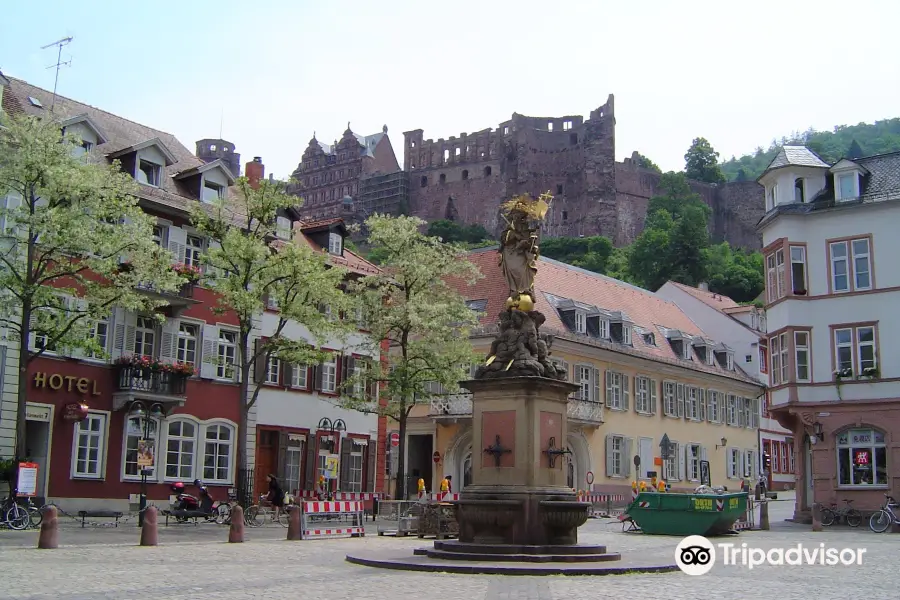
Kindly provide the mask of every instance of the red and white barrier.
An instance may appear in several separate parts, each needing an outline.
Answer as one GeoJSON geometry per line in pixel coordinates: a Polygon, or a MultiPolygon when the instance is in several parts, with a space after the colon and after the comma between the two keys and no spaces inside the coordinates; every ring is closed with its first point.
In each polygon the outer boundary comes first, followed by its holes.
{"type": "Polygon", "coordinates": [[[459,493],[443,492],[430,493],[429,499],[433,501],[449,502],[454,501],[458,501],[460,495],[459,493]]]}
{"type": "MultiPolygon", "coordinates": [[[[370,501],[374,499],[382,499],[384,493],[374,492],[335,492],[333,495],[335,500],[348,501],[370,501]]],[[[316,498],[318,497],[316,492],[311,490],[299,490],[295,496],[298,498],[316,498]]]]}
{"type": "Polygon", "coordinates": [[[581,501],[594,503],[615,502],[623,502],[626,500],[626,496],[622,495],[594,494],[579,494],[579,498],[581,501]]]}
{"type": "Polygon", "coordinates": [[[303,509],[304,513],[311,514],[336,513],[353,513],[363,511],[362,503],[358,501],[311,501],[309,502],[303,502],[303,509]]]}
{"type": "Polygon", "coordinates": [[[363,501],[304,501],[300,503],[301,513],[301,539],[311,539],[344,536],[361,537],[365,536],[364,525],[364,506],[363,501]],[[330,523],[327,521],[343,521],[348,520],[349,522],[330,523]]]}
{"type": "Polygon", "coordinates": [[[318,537],[343,536],[347,535],[352,536],[364,536],[364,527],[347,527],[349,528],[327,529],[319,529],[303,530],[303,539],[318,537]]]}

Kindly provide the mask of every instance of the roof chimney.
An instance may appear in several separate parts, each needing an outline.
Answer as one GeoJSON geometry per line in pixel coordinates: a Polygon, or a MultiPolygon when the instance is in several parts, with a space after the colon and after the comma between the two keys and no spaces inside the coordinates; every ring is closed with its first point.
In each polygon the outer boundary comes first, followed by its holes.
{"type": "Polygon", "coordinates": [[[709,290],[709,284],[706,282],[700,282],[697,288],[701,290],[701,291],[708,292],[709,290]]]}
{"type": "Polygon", "coordinates": [[[265,172],[265,168],[262,162],[262,158],[257,156],[250,162],[246,163],[245,168],[245,174],[249,181],[250,186],[254,189],[258,188],[260,180],[263,179],[265,172]]]}

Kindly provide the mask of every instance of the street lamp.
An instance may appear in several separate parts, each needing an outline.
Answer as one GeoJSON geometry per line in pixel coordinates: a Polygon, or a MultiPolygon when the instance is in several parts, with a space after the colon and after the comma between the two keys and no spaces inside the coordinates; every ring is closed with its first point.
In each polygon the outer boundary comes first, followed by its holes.
{"type": "MultiPolygon", "coordinates": [[[[161,420],[165,414],[163,407],[160,403],[156,403],[152,404],[148,412],[143,403],[139,401],[135,401],[132,405],[128,417],[138,419],[139,424],[143,423],[143,439],[145,444],[149,444],[150,436],[151,422],[158,419],[161,420]]],[[[144,513],[147,503],[147,496],[146,492],[147,478],[150,469],[145,465],[141,466],[141,449],[139,444],[136,458],[141,474],[141,481],[138,522],[138,526],[142,528],[144,519],[144,513]]],[[[156,444],[156,440],[159,437],[157,428],[156,436],[153,443],[153,450],[152,459],[155,466],[156,444]]]]}
{"type": "Polygon", "coordinates": [[[813,431],[818,441],[824,441],[825,436],[822,423],[816,421],[813,425],[813,431]]]}
{"type": "Polygon", "coordinates": [[[717,444],[716,447],[716,449],[722,448],[726,447],[727,443],[727,439],[728,438],[722,437],[720,441],[721,441],[721,444],[717,444]]]}
{"type": "MultiPolygon", "coordinates": [[[[337,437],[339,443],[341,432],[348,430],[345,423],[342,419],[335,419],[334,421],[324,416],[317,424],[317,430],[329,432],[332,438],[332,444],[335,444],[335,434],[337,437]]],[[[333,452],[336,446],[332,446],[332,450],[333,452]]],[[[331,485],[329,482],[329,492],[331,485]]]]}

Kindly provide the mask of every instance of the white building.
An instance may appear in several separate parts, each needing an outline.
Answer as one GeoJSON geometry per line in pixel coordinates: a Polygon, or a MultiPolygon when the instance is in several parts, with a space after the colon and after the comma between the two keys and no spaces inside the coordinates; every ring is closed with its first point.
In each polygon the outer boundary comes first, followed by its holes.
{"type": "Polygon", "coordinates": [[[796,517],[806,519],[813,503],[854,499],[857,509],[876,509],[900,478],[900,463],[895,447],[900,443],[900,345],[894,335],[900,328],[900,264],[893,261],[900,253],[900,152],[827,164],[806,147],[784,147],[759,179],[766,190],[767,213],[758,225],[763,237],[766,272],[766,308],[771,359],[770,380],[771,410],[780,423],[794,432],[798,480],[796,517]]]}
{"type": "MultiPolygon", "coordinates": [[[[675,303],[695,323],[705,332],[734,349],[735,360],[746,373],[759,379],[761,385],[768,385],[767,319],[765,311],[751,305],[740,305],[728,297],[710,292],[705,284],[696,289],[670,280],[657,291],[657,295],[675,303]]],[[[779,424],[768,411],[768,392],[762,398],[762,411],[759,431],[761,452],[772,457],[768,485],[771,490],[793,489],[795,481],[792,432],[779,424]]],[[[760,465],[761,473],[764,465],[760,465]]]]}
{"type": "MultiPolygon", "coordinates": [[[[277,475],[290,493],[300,495],[312,493],[320,476],[326,476],[331,490],[354,493],[371,493],[381,489],[383,465],[379,470],[379,450],[384,445],[384,422],[379,429],[379,416],[341,408],[338,401],[341,384],[347,374],[363,367],[366,361],[378,360],[380,356],[365,356],[370,347],[365,332],[361,330],[342,341],[330,340],[322,347],[333,353],[331,361],[312,366],[286,365],[275,359],[256,376],[263,386],[256,404],[251,410],[251,431],[255,429],[255,438],[248,441],[255,463],[255,489],[262,493],[266,491],[265,476],[270,473],[277,475]],[[329,458],[332,465],[337,462],[337,477],[333,479],[329,468],[329,458]]],[[[330,253],[330,262],[346,268],[353,277],[379,272],[377,267],[344,247],[347,231],[340,217],[313,222],[297,223],[295,230],[296,241],[330,253]]],[[[261,315],[258,336],[264,338],[273,334],[280,321],[276,306],[272,305],[261,315]]],[[[290,339],[310,339],[309,331],[301,324],[290,321],[281,333],[290,339]]],[[[357,315],[336,315],[332,318],[352,319],[362,328],[357,315]]],[[[377,395],[374,385],[369,393],[377,395]]]]}

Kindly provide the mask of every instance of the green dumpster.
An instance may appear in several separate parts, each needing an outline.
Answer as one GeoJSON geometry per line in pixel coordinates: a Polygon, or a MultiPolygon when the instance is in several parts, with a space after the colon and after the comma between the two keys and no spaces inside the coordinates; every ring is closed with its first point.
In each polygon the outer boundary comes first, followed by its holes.
{"type": "Polygon", "coordinates": [[[686,536],[691,535],[713,536],[728,533],[732,528],[733,524],[747,512],[748,494],[744,492],[718,495],[710,494],[690,494],[643,492],[626,508],[626,513],[642,531],[649,534],[686,536]]]}

